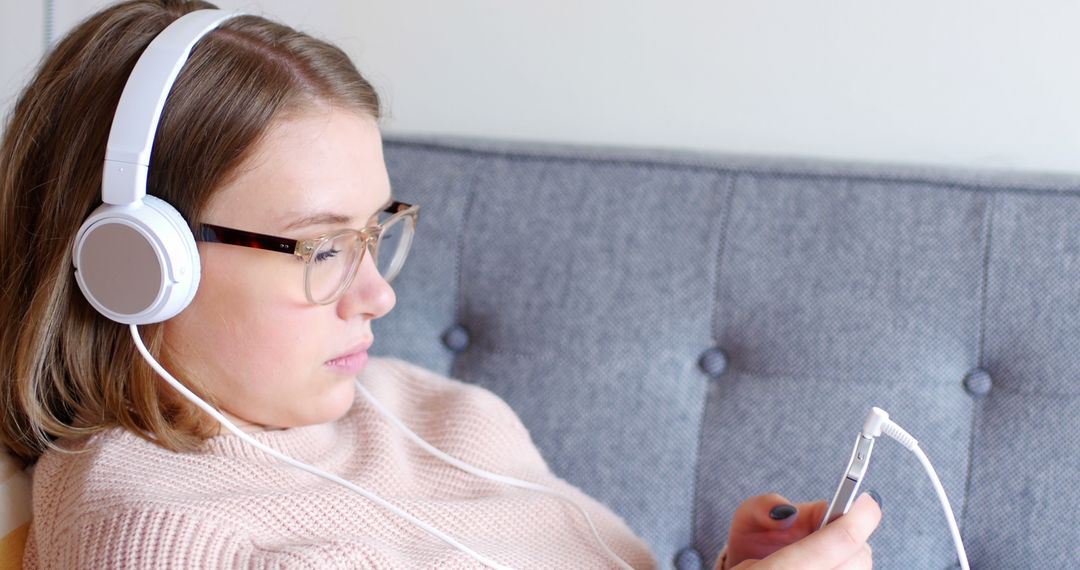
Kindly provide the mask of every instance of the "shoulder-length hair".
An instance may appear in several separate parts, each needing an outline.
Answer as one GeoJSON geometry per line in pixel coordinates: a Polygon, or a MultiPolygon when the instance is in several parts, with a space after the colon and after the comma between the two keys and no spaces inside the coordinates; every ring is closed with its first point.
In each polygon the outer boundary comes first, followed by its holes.
{"type": "MultiPolygon", "coordinates": [[[[112,119],[128,75],[148,43],[175,19],[193,10],[216,7],[203,1],[135,0],[112,6],[83,21],[48,54],[17,101],[7,123],[0,149],[0,366],[0,442],[31,463],[58,438],[84,436],[118,425],[172,450],[193,450],[218,429],[215,421],[171,391],[138,354],[125,326],[99,315],[80,293],[73,275],[70,246],[81,223],[101,201],[102,166],[112,119]]],[[[198,221],[211,196],[232,177],[276,119],[315,104],[339,106],[380,119],[380,102],[375,90],[338,47],[255,15],[230,19],[199,41],[173,88],[158,127],[149,170],[148,192],[174,205],[191,225],[198,221]]],[[[162,349],[161,324],[143,327],[143,338],[156,358],[162,349]]]]}

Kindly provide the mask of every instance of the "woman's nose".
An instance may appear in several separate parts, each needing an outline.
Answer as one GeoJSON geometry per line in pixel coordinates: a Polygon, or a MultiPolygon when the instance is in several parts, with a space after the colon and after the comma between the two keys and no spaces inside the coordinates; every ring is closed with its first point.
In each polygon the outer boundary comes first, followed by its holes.
{"type": "Polygon", "coordinates": [[[349,319],[362,315],[369,319],[377,319],[390,312],[396,303],[396,296],[392,287],[378,271],[375,257],[369,249],[365,254],[351,283],[340,299],[338,305],[339,316],[344,319],[349,319]]]}

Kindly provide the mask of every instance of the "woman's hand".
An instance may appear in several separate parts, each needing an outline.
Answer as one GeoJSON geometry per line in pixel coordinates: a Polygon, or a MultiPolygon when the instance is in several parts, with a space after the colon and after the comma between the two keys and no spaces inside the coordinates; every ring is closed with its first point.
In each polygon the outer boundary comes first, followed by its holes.
{"type": "Polygon", "coordinates": [[[828,570],[838,569],[851,570],[872,568],[871,550],[866,541],[879,523],[881,514],[878,502],[865,493],[857,499],[847,514],[817,531],[827,507],[824,501],[792,505],[778,494],[757,496],[744,501],[735,512],[729,536],[726,568],[716,570],[779,570],[783,569],[828,570]]]}

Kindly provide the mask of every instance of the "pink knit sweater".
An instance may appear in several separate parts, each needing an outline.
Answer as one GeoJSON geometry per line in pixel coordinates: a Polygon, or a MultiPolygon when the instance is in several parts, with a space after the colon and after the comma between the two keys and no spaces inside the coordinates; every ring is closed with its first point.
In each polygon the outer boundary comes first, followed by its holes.
{"type": "MultiPolygon", "coordinates": [[[[24,560],[25,568],[426,568],[459,569],[482,567],[475,560],[368,500],[337,485],[277,462],[230,434],[209,439],[205,452],[178,454],[163,449],[119,428],[84,439],[61,443],[78,454],[49,451],[38,461],[33,480],[33,520],[24,560]]],[[[265,444],[345,478],[377,494],[500,563],[518,568],[614,568],[592,535],[580,512],[558,499],[484,480],[435,459],[410,441],[358,396],[354,407],[337,422],[254,434],[265,444]]],[[[430,444],[479,468],[539,483],[567,493],[587,510],[607,544],[637,570],[656,568],[654,557],[618,516],[551,473],[516,414],[496,395],[396,359],[373,358],[360,378],[375,397],[430,444]]]]}

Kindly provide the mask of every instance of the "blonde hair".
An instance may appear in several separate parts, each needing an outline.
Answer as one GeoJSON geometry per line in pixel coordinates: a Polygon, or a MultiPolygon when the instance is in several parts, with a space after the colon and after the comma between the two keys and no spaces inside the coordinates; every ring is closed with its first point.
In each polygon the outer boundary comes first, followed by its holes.
{"type": "MultiPolygon", "coordinates": [[[[75,234],[85,217],[99,204],[105,144],[119,97],[130,71],[149,42],[172,21],[190,11],[216,7],[204,1],[136,0],[106,8],[80,24],[49,53],[16,103],[5,129],[0,154],[0,297],[0,441],[28,463],[33,461],[58,438],[83,436],[118,425],[172,450],[194,450],[218,428],[199,410],[173,394],[139,356],[125,326],[104,318],[84,299],[74,281],[70,249],[75,234]]],[[[244,16],[227,21],[199,42],[175,84],[159,124],[149,172],[148,191],[174,205],[191,224],[199,219],[212,194],[234,175],[272,123],[284,114],[325,102],[380,119],[380,98],[343,52],[335,46],[260,17],[244,16]]],[[[156,358],[162,353],[161,324],[141,327],[146,344],[156,358]]]]}

